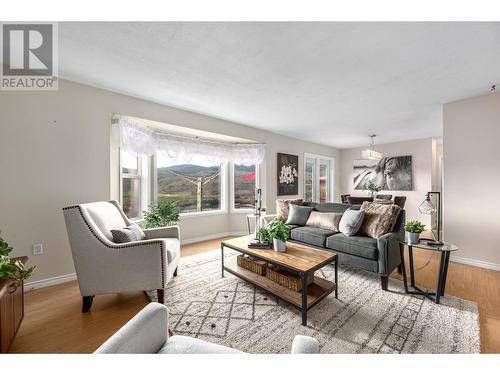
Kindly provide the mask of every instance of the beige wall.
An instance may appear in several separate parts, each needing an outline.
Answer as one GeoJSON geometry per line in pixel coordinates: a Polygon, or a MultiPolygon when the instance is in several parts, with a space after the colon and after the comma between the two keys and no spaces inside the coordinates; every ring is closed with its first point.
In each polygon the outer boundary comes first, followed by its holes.
{"type": "MultiPolygon", "coordinates": [[[[303,153],[307,152],[333,157],[339,156],[335,149],[309,143],[234,123],[205,116],[66,81],[61,81],[57,92],[12,92],[0,91],[0,166],[2,175],[0,185],[0,227],[3,237],[15,247],[14,255],[30,254],[30,263],[38,266],[31,281],[68,274],[74,271],[61,208],[74,203],[109,199],[117,196],[117,181],[111,176],[117,176],[116,157],[110,146],[110,127],[112,114],[117,113],[249,139],[267,144],[267,156],[262,169],[263,176],[261,185],[265,193],[265,205],[273,212],[276,195],[276,152],[298,154],[302,177],[303,153]],[[45,255],[31,256],[31,246],[36,243],[44,243],[45,255]]],[[[183,219],[181,229],[183,239],[205,236],[216,233],[244,231],[246,227],[245,216],[240,214],[183,219]]],[[[299,196],[303,188],[301,178],[299,196]]]]}
{"type": "Polygon", "coordinates": [[[486,95],[446,104],[443,112],[444,130],[444,230],[445,239],[458,245],[461,249],[454,255],[457,257],[475,260],[473,264],[490,266],[500,270],[500,247],[499,243],[500,219],[500,93],[486,95]]]}
{"type": "MultiPolygon", "coordinates": [[[[432,180],[433,139],[430,138],[426,139],[378,145],[375,148],[386,156],[398,156],[411,155],[413,167],[413,191],[386,191],[394,195],[403,195],[408,197],[405,206],[407,220],[420,220],[428,226],[430,225],[430,216],[418,213],[418,207],[423,200],[426,193],[432,189],[432,180]]],[[[367,147],[360,148],[346,149],[340,151],[340,168],[338,176],[340,183],[339,194],[364,195],[369,195],[369,191],[353,190],[353,160],[361,158],[361,150],[367,147]]]]}

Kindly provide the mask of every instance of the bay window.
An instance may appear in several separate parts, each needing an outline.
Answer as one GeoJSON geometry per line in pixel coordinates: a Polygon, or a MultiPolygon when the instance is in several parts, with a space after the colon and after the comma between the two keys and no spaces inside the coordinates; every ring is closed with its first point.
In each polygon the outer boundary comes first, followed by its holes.
{"type": "Polygon", "coordinates": [[[255,193],[258,186],[259,165],[265,157],[265,144],[251,143],[232,143],[209,139],[203,139],[196,136],[167,133],[161,130],[161,124],[157,123],[151,124],[146,120],[120,115],[113,115],[113,144],[118,145],[120,152],[120,202],[127,216],[132,219],[140,219],[147,206],[154,202],[177,201],[182,215],[212,214],[218,212],[226,212],[230,206],[232,210],[250,210],[255,208],[255,193]]]}

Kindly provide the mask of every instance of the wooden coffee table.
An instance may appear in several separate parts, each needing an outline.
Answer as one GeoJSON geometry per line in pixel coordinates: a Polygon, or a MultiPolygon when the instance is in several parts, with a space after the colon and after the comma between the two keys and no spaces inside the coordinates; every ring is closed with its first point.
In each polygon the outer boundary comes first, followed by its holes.
{"type": "Polygon", "coordinates": [[[222,278],[225,270],[250,283],[261,288],[282,300],[299,309],[302,314],[302,325],[307,325],[307,311],[331,293],[335,291],[335,298],[338,298],[337,277],[338,273],[337,254],[327,251],[319,250],[301,243],[286,241],[286,253],[280,253],[270,249],[254,249],[247,246],[253,236],[249,235],[221,242],[222,278]],[[228,263],[224,258],[224,251],[226,247],[261,260],[281,267],[301,277],[302,291],[297,292],[274,282],[263,276],[238,266],[235,259],[228,263]],[[315,276],[313,283],[307,285],[308,275],[332,262],[335,262],[335,282],[315,276]]]}

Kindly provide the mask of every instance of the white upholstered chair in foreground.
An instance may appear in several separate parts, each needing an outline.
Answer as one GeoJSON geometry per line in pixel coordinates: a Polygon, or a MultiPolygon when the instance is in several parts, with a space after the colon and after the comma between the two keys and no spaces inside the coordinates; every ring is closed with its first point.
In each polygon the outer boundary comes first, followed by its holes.
{"type": "MultiPolygon", "coordinates": [[[[236,349],[231,348],[211,343],[191,337],[176,335],[168,337],[168,310],[164,305],[157,303],[150,303],[120,329],[100,347],[96,351],[97,354],[108,354],[112,353],[131,354],[235,354],[243,353],[236,349]]],[[[319,342],[315,339],[311,337],[297,335],[293,340],[291,354],[312,354],[319,353],[319,342]]]]}
{"type": "Polygon", "coordinates": [[[148,290],[157,290],[159,303],[164,303],[164,290],[169,280],[177,274],[177,267],[180,256],[179,228],[175,226],[143,230],[146,235],[146,240],[118,244],[113,242],[111,230],[125,227],[131,224],[121,208],[116,201],[104,201],[71,206],[63,209],[64,216],[80,290],[83,300],[82,312],[89,312],[94,295],[133,291],[148,290]]]}

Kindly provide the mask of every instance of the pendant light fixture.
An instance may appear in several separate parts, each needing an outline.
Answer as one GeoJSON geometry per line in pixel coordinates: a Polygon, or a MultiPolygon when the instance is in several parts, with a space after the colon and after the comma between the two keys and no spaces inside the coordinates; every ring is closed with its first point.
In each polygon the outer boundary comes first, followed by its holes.
{"type": "Polygon", "coordinates": [[[382,159],[383,158],[383,154],[374,150],[374,139],[377,135],[370,135],[371,141],[370,148],[368,149],[362,150],[361,154],[363,159],[378,160],[382,159]]]}

